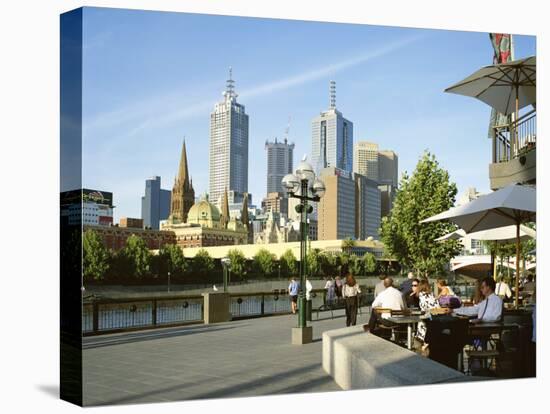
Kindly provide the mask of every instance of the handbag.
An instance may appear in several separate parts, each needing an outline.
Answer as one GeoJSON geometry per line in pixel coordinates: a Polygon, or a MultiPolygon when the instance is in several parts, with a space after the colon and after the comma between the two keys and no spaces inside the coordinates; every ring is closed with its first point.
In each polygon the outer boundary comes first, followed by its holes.
{"type": "Polygon", "coordinates": [[[440,296],[438,300],[441,307],[452,308],[450,309],[460,308],[462,305],[460,298],[456,296],[448,295],[446,296],[440,296]]]}

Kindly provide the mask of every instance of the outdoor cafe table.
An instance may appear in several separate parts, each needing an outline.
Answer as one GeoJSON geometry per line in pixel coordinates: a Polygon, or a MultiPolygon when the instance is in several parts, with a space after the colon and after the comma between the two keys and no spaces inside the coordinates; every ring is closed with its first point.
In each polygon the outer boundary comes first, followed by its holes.
{"type": "Polygon", "coordinates": [[[407,325],[407,348],[412,351],[413,333],[412,335],[413,329],[413,325],[414,325],[421,321],[420,316],[411,315],[409,316],[392,316],[385,318],[385,320],[393,323],[398,325],[405,324],[407,325]]]}

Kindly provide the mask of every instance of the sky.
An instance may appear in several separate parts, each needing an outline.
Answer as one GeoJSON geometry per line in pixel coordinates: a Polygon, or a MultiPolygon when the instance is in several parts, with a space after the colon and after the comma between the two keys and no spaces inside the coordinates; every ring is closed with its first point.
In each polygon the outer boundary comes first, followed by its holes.
{"type": "MultiPolygon", "coordinates": [[[[253,196],[253,204],[259,206],[266,192],[266,140],[283,139],[290,118],[289,141],[295,143],[294,162],[311,153],[311,120],[329,107],[329,80],[336,80],[336,107],[354,126],[354,142],[364,140],[378,143],[380,149],[394,150],[399,156],[399,174],[413,171],[424,150],[429,150],[449,173],[461,194],[471,186],[482,192],[489,192],[488,166],[491,160],[491,141],[487,137],[490,107],[475,99],[442,92],[483,66],[492,64],[492,47],[487,33],[449,31],[349,24],[96,8],[84,8],[83,40],[83,187],[113,192],[116,222],[121,217],[141,217],[141,197],[144,193],[146,178],[161,175],[162,188],[171,189],[177,172],[182,144],[185,137],[190,173],[197,196],[208,191],[209,118],[216,102],[221,100],[229,67],[233,68],[238,102],[244,105],[249,116],[249,191],[253,196]]],[[[536,54],[535,36],[514,36],[515,59],[536,54]]]]}

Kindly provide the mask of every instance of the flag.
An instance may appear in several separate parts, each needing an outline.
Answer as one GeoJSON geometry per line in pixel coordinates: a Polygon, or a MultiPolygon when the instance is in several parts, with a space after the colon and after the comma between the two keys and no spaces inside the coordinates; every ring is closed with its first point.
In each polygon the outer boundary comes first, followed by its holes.
{"type": "MultiPolygon", "coordinates": [[[[493,56],[493,64],[499,64],[508,62],[512,60],[512,47],[511,42],[512,38],[510,34],[490,33],[489,35],[493,48],[494,53],[493,56]]],[[[509,117],[499,113],[493,108],[491,112],[488,134],[488,137],[492,139],[495,138],[495,132],[494,127],[498,125],[504,125],[509,124],[509,117]]]]}

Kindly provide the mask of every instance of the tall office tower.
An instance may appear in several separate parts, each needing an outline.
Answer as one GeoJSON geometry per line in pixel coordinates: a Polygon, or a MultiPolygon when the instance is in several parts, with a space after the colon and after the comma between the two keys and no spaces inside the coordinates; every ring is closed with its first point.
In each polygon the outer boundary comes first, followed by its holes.
{"type": "Polygon", "coordinates": [[[281,182],[284,176],[292,172],[293,164],[293,151],[295,146],[294,143],[289,144],[286,137],[283,142],[278,142],[276,137],[273,143],[266,141],[265,146],[267,153],[267,194],[276,192],[285,194],[281,182]]]}
{"type": "Polygon", "coordinates": [[[379,162],[378,166],[379,182],[379,188],[381,192],[381,213],[382,217],[387,217],[393,207],[393,203],[398,186],[398,155],[393,151],[389,150],[379,151],[379,162]]]}
{"type": "Polygon", "coordinates": [[[398,155],[394,151],[388,150],[384,150],[378,152],[378,174],[379,178],[378,180],[379,184],[386,184],[391,185],[396,188],[398,187],[398,155]]]}
{"type": "Polygon", "coordinates": [[[209,198],[213,203],[218,203],[226,189],[241,195],[248,191],[248,145],[249,119],[244,106],[238,103],[234,85],[235,81],[232,78],[232,69],[230,68],[223,101],[217,103],[210,117],[210,140],[209,163],[209,198]]]}
{"type": "Polygon", "coordinates": [[[189,176],[187,161],[185,140],[183,144],[179,167],[178,174],[175,180],[171,196],[171,206],[169,220],[173,223],[185,223],[187,220],[187,216],[190,209],[195,204],[195,193],[193,188],[192,181],[189,176]]]}
{"type": "Polygon", "coordinates": [[[331,167],[320,170],[319,177],[325,183],[326,189],[325,194],[317,204],[318,240],[329,240],[344,239],[348,237],[355,237],[355,206],[356,186],[351,173],[343,170],[331,167]]]}
{"type": "Polygon", "coordinates": [[[378,144],[365,141],[361,141],[354,144],[353,161],[353,171],[358,174],[360,174],[375,182],[379,182],[379,149],[378,144]]]}
{"type": "Polygon", "coordinates": [[[365,241],[368,237],[378,238],[378,233],[381,222],[380,207],[380,193],[377,183],[360,174],[352,174],[336,168],[329,168],[321,169],[320,176],[326,187],[326,191],[318,205],[318,240],[328,240],[343,239],[349,237],[365,241]]]}
{"type": "Polygon", "coordinates": [[[321,112],[321,114],[312,120],[312,143],[311,162],[317,174],[325,167],[335,167],[350,173],[353,171],[353,123],[345,118],[336,108],[336,102],[335,81],[330,81],[330,106],[328,110],[321,112]]]}
{"type": "Polygon", "coordinates": [[[365,240],[369,237],[372,237],[377,240],[379,236],[379,229],[381,225],[381,192],[378,187],[378,183],[360,174],[354,174],[355,186],[355,237],[360,240],[365,240]]]}
{"type": "Polygon", "coordinates": [[[161,189],[161,177],[155,176],[146,180],[145,185],[145,194],[141,199],[141,218],[143,221],[143,225],[146,229],[148,227],[152,229],[159,230],[159,222],[168,218],[170,212],[171,192],[168,190],[161,189]]]}

